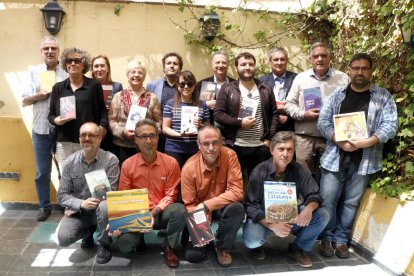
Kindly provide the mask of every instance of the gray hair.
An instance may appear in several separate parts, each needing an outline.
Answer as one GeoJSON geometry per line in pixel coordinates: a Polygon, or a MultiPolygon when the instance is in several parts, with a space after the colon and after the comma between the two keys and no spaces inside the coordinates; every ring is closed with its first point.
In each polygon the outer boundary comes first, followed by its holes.
{"type": "Polygon", "coordinates": [[[309,56],[312,56],[313,51],[315,48],[322,47],[326,49],[329,56],[331,55],[331,52],[329,48],[326,43],[322,42],[316,42],[312,44],[309,49],[309,56]]]}
{"type": "Polygon", "coordinates": [[[228,62],[229,62],[229,56],[226,51],[222,50],[221,50],[214,52],[212,55],[212,59],[216,56],[220,55],[225,56],[228,62]]]}
{"type": "Polygon", "coordinates": [[[155,130],[157,135],[159,134],[159,132],[157,124],[151,119],[144,119],[139,121],[138,121],[135,126],[135,136],[139,135],[138,134],[137,129],[142,126],[144,125],[148,125],[154,127],[155,130]]]}
{"type": "Polygon", "coordinates": [[[203,126],[200,128],[199,128],[197,137],[198,141],[200,141],[200,137],[201,135],[204,131],[209,129],[215,131],[218,135],[219,133],[220,142],[222,139],[221,132],[219,128],[213,125],[208,125],[210,124],[203,126]]]}
{"type": "Polygon", "coordinates": [[[271,49],[271,50],[268,54],[269,61],[272,57],[272,54],[278,52],[282,52],[285,56],[287,60],[288,58],[288,53],[285,49],[280,47],[278,47],[271,49]]]}
{"type": "Polygon", "coordinates": [[[134,59],[130,61],[127,66],[127,70],[126,72],[127,74],[132,70],[136,68],[139,68],[143,70],[145,75],[146,75],[147,71],[146,67],[143,62],[137,59],[134,59]]]}
{"type": "Polygon", "coordinates": [[[87,73],[88,72],[91,65],[91,57],[89,53],[87,51],[80,49],[73,47],[75,48],[69,48],[64,50],[61,56],[61,60],[60,61],[62,69],[66,72],[67,72],[66,63],[66,61],[70,55],[76,54],[80,54],[82,56],[80,57],[82,61],[84,66],[83,70],[83,74],[87,73]]]}
{"type": "Polygon", "coordinates": [[[59,47],[59,43],[57,38],[53,36],[46,36],[42,38],[40,44],[40,48],[42,48],[44,43],[47,41],[54,41],[56,44],[58,49],[59,47]]]}
{"type": "Polygon", "coordinates": [[[292,140],[294,144],[295,147],[296,145],[296,135],[291,131],[278,131],[273,137],[271,141],[270,149],[273,150],[276,145],[280,143],[284,143],[288,141],[292,140]]]}

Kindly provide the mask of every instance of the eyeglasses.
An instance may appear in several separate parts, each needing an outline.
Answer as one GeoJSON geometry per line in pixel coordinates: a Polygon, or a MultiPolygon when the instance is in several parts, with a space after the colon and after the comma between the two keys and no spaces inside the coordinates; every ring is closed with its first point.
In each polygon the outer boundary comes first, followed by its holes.
{"type": "Polygon", "coordinates": [[[151,140],[155,139],[158,135],[159,134],[152,133],[151,134],[135,135],[136,139],[137,138],[141,141],[146,141],[149,137],[150,139],[151,140]]]}
{"type": "Polygon", "coordinates": [[[100,134],[83,133],[80,134],[80,135],[81,140],[82,139],[86,139],[87,137],[92,138],[96,138],[100,136],[100,134]]]}
{"type": "Polygon", "coordinates": [[[361,70],[363,72],[367,72],[372,69],[369,67],[350,67],[353,71],[358,72],[361,70]]]}
{"type": "Polygon", "coordinates": [[[220,141],[218,140],[214,140],[210,141],[200,142],[201,146],[205,149],[208,149],[210,146],[211,145],[214,147],[216,147],[220,145],[220,141]]]}
{"type": "Polygon", "coordinates": [[[179,87],[183,89],[187,86],[188,88],[192,88],[194,85],[194,83],[190,82],[180,82],[179,85],[179,87]]]}
{"type": "Polygon", "coordinates": [[[73,58],[70,58],[66,59],[66,64],[72,64],[73,61],[75,64],[79,64],[82,63],[82,59],[80,58],[75,58],[71,59],[73,58]]]}
{"type": "Polygon", "coordinates": [[[56,51],[59,49],[56,47],[43,47],[42,50],[45,51],[56,51]]]}

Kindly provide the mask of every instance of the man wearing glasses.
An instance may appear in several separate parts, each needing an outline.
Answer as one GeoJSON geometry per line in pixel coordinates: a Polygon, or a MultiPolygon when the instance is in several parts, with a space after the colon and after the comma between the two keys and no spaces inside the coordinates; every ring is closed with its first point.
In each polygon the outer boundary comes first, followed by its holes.
{"type": "Polygon", "coordinates": [[[33,105],[33,121],[32,140],[36,165],[36,173],[35,180],[36,188],[39,204],[39,212],[37,216],[37,221],[45,221],[51,215],[50,192],[50,179],[52,163],[52,150],[53,142],[50,134],[54,128],[48,121],[51,86],[56,82],[62,81],[67,78],[68,74],[58,65],[59,51],[59,45],[57,39],[51,36],[46,36],[41,40],[40,51],[43,59],[43,63],[29,69],[30,80],[30,84],[23,94],[22,106],[26,106],[33,105]],[[50,85],[46,85],[46,81],[42,81],[44,85],[41,85],[41,79],[45,79],[44,76],[51,76],[51,80],[50,85]]]}
{"type": "Polygon", "coordinates": [[[97,238],[97,242],[98,248],[96,262],[100,264],[106,263],[111,259],[110,242],[106,229],[108,221],[106,201],[102,201],[92,197],[85,178],[85,173],[103,169],[106,173],[108,179],[111,186],[112,190],[117,190],[118,179],[119,175],[119,166],[117,157],[113,154],[99,148],[102,140],[101,130],[97,124],[89,122],[82,125],[79,132],[81,137],[79,138],[81,149],[68,157],[65,162],[63,167],[61,180],[57,195],[58,203],[65,208],[65,212],[56,231],[57,233],[57,244],[63,247],[67,247],[76,242],[77,240],[82,239],[81,248],[92,248],[94,244],[93,234],[99,225],[99,234],[97,238]]]}
{"type": "MultiPolygon", "coordinates": [[[[233,263],[229,250],[233,247],[237,232],[244,218],[244,208],[241,202],[244,196],[243,189],[243,181],[239,162],[236,154],[233,150],[222,146],[222,139],[219,128],[209,125],[199,129],[197,142],[199,147],[199,152],[189,159],[183,167],[181,177],[182,199],[186,207],[189,212],[199,209],[204,209],[209,218],[217,217],[219,221],[214,243],[217,259],[220,265],[225,266],[229,266],[233,263]]],[[[183,234],[182,240],[184,247],[186,259],[191,262],[201,262],[206,256],[207,244],[201,247],[194,247],[189,239],[186,229],[183,234]]]]}
{"type": "Polygon", "coordinates": [[[377,86],[372,82],[373,62],[370,56],[364,53],[360,53],[353,56],[349,64],[349,72],[351,83],[334,92],[324,104],[321,110],[318,122],[318,129],[327,140],[327,148],[321,159],[321,193],[323,200],[323,206],[330,212],[331,220],[320,236],[322,241],[320,251],[321,256],[331,257],[334,253],[340,258],[350,258],[348,244],[352,228],[361,198],[369,181],[370,176],[381,169],[382,161],[383,144],[395,136],[398,125],[398,116],[395,102],[391,94],[385,89],[377,86]],[[336,139],[333,115],[354,112],[364,112],[367,130],[367,138],[359,138],[344,140],[336,139]]]}

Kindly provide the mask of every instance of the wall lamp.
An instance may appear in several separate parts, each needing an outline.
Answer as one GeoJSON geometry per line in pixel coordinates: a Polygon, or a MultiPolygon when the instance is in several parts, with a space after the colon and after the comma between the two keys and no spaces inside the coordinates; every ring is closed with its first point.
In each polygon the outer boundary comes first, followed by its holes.
{"type": "Polygon", "coordinates": [[[399,26],[403,40],[403,43],[408,46],[412,48],[414,48],[414,31],[412,27],[409,27],[406,29],[403,28],[403,24],[399,24],[399,26]]]}
{"type": "Polygon", "coordinates": [[[57,2],[56,0],[52,0],[42,8],[40,10],[42,11],[44,19],[46,29],[53,35],[54,35],[59,32],[61,25],[64,12],[63,10],[57,2]]]}
{"type": "Polygon", "coordinates": [[[204,38],[205,39],[210,42],[211,41],[216,37],[218,29],[220,24],[219,15],[215,12],[208,12],[210,13],[205,13],[202,18],[199,19],[202,25],[202,34],[204,38]]]}

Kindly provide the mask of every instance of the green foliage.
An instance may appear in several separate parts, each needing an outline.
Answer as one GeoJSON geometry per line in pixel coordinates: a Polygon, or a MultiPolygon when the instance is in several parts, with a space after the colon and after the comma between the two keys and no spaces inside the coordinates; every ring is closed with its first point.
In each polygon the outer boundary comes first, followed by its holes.
{"type": "Polygon", "coordinates": [[[116,4],[114,8],[114,14],[118,16],[119,16],[121,11],[124,6],[119,4],[116,4]]]}

